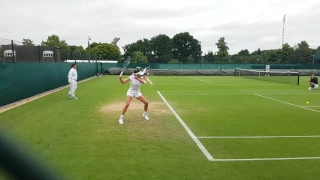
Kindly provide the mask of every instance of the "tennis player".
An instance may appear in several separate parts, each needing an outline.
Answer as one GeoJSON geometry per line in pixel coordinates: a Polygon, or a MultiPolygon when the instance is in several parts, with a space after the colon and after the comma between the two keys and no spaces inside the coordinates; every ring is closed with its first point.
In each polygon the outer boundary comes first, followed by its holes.
{"type": "Polygon", "coordinates": [[[68,97],[73,99],[75,100],[79,99],[75,96],[75,92],[77,88],[77,76],[78,78],[77,71],[77,66],[76,64],[72,64],[71,68],[68,74],[68,82],[70,85],[70,90],[68,94],[68,97]]]}
{"type": "Polygon", "coordinates": [[[148,102],[146,98],[144,97],[140,91],[140,88],[141,84],[145,84],[146,82],[145,80],[146,76],[142,77],[143,76],[143,72],[139,71],[141,70],[137,68],[133,71],[135,72],[127,79],[123,79],[122,76],[119,76],[120,82],[123,84],[125,84],[130,81],[130,87],[128,91],[127,90],[126,103],[122,111],[122,113],[119,119],[119,124],[123,124],[123,119],[125,114],[127,110],[130,105],[132,98],[135,98],[143,103],[144,103],[144,112],[142,115],[142,116],[145,120],[149,120],[148,113],[147,115],[148,106],[148,102]]]}
{"type": "Polygon", "coordinates": [[[270,68],[270,67],[269,63],[268,63],[265,68],[266,73],[265,76],[269,76],[270,68]]]}
{"type": "Polygon", "coordinates": [[[149,69],[150,71],[150,65],[148,65],[148,67],[146,69],[146,75],[149,75],[150,74],[149,69]]]}
{"type": "Polygon", "coordinates": [[[308,90],[314,89],[318,90],[318,79],[319,78],[315,77],[315,75],[312,75],[310,78],[310,82],[309,80],[310,86],[308,90]]]}

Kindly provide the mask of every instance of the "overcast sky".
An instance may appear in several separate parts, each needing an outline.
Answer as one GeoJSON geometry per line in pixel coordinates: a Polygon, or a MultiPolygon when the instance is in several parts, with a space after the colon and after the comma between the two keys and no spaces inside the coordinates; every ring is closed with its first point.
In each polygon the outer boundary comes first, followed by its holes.
{"type": "Polygon", "coordinates": [[[92,37],[92,42],[111,42],[114,37],[120,37],[119,47],[123,47],[126,44],[131,43],[143,38],[150,38],[159,34],[166,34],[171,37],[180,32],[188,32],[201,42],[203,53],[209,50],[216,51],[216,43],[220,37],[225,37],[231,53],[236,53],[242,49],[247,49],[251,52],[259,48],[264,49],[281,48],[283,17],[286,13],[285,36],[285,42],[293,46],[302,40],[306,40],[312,48],[320,47],[320,0],[89,0],[53,0],[46,2],[42,0],[0,0],[0,38],[11,39],[20,41],[24,38],[28,38],[37,43],[47,39],[47,35],[56,34],[66,40],[69,45],[81,45],[86,47],[88,36],[92,37]]]}

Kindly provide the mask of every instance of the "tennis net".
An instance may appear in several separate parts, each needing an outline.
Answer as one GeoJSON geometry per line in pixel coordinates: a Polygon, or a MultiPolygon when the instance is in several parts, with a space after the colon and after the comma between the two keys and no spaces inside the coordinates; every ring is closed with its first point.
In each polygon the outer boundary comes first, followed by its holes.
{"type": "Polygon", "coordinates": [[[300,77],[299,72],[294,72],[286,71],[288,72],[282,71],[268,71],[270,72],[265,71],[251,70],[246,69],[236,68],[234,72],[234,76],[237,76],[250,79],[254,79],[259,80],[273,82],[287,84],[299,85],[299,81],[300,77]]]}

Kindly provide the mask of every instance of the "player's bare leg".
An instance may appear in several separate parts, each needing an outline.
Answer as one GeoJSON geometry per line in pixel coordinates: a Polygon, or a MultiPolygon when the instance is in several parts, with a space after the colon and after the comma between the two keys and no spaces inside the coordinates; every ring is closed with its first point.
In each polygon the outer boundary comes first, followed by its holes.
{"type": "Polygon", "coordinates": [[[149,118],[147,112],[148,108],[148,104],[149,104],[146,98],[142,95],[142,96],[137,97],[137,100],[142,101],[140,102],[144,103],[144,112],[142,116],[143,116],[145,120],[149,120],[149,118]]]}
{"type": "Polygon", "coordinates": [[[123,124],[123,118],[127,110],[130,105],[132,98],[131,96],[127,96],[126,99],[126,103],[124,107],[123,108],[122,113],[119,119],[119,124],[123,124]]]}

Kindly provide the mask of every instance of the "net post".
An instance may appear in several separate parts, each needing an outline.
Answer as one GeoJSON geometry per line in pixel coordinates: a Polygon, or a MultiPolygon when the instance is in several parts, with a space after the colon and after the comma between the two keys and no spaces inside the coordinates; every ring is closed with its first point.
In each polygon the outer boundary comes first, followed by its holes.
{"type": "Polygon", "coordinates": [[[240,76],[241,68],[235,68],[234,76],[240,76]],[[238,71],[238,72],[237,73],[237,71],[238,71]]]}
{"type": "Polygon", "coordinates": [[[300,82],[300,73],[298,71],[298,80],[297,85],[299,86],[300,85],[299,80],[300,82]]]}

